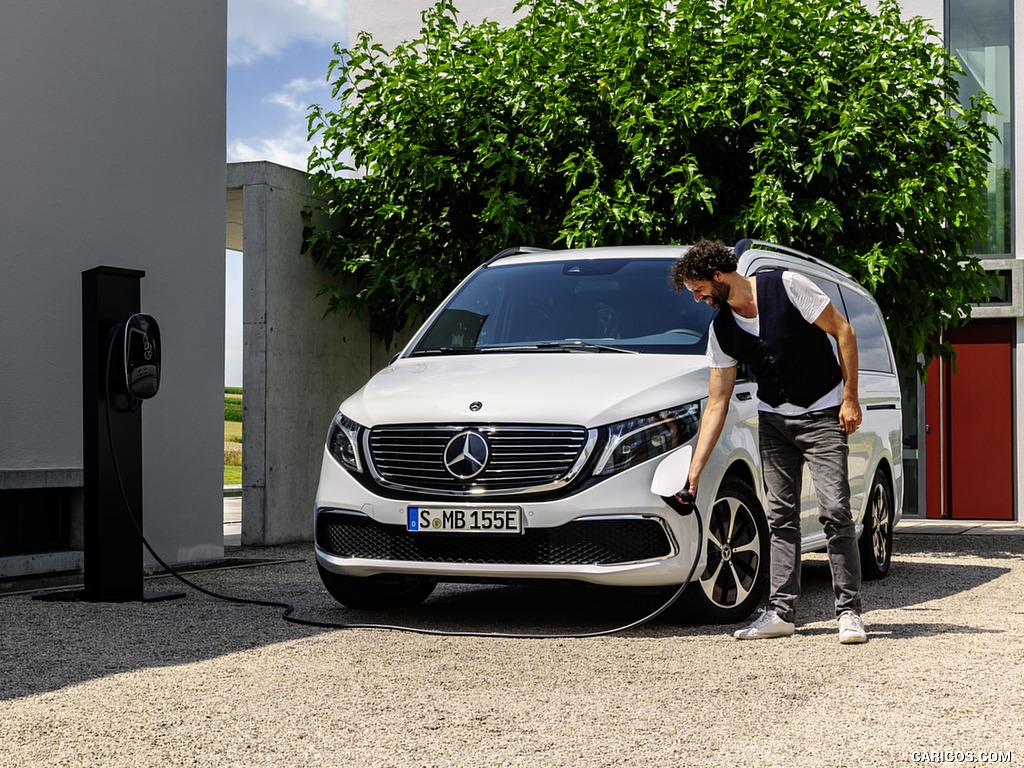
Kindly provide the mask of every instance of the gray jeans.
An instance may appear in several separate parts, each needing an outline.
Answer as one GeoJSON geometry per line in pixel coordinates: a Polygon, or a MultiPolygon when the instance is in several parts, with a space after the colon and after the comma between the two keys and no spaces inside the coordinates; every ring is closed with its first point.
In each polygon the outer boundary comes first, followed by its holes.
{"type": "Polygon", "coordinates": [[[801,537],[800,518],[802,473],[805,462],[810,472],[817,498],[819,517],[827,538],[827,551],[832,574],[836,615],[848,610],[861,611],[861,567],[850,501],[847,436],[838,423],[838,406],[793,418],[763,411],[759,413],[759,438],[767,505],[766,511],[770,534],[770,589],[769,608],[788,621],[794,621],[796,601],[801,591],[801,537]]]}

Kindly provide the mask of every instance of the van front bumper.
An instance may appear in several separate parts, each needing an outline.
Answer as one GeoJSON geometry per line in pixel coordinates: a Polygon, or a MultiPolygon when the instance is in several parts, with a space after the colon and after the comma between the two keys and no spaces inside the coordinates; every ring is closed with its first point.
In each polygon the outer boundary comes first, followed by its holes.
{"type": "Polygon", "coordinates": [[[318,563],[331,572],[362,577],[383,574],[419,575],[440,580],[518,581],[526,579],[565,579],[612,586],[658,586],[679,584],[686,578],[697,552],[697,526],[692,517],[680,517],[649,489],[657,461],[648,462],[563,499],[535,502],[522,499],[450,504],[464,510],[514,506],[522,510],[521,534],[412,532],[406,529],[407,509],[420,500],[398,501],[377,496],[358,483],[325,451],[315,510],[315,552],[318,563]]]}

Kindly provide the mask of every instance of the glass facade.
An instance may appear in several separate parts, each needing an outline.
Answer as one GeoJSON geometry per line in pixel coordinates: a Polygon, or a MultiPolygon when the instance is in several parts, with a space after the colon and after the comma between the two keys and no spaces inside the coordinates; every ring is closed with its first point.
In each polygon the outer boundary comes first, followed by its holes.
{"type": "MultiPolygon", "coordinates": [[[[1014,214],[1013,181],[1014,172],[1013,141],[1014,104],[1012,95],[1014,4],[1017,0],[946,0],[945,41],[950,51],[959,61],[964,71],[959,83],[960,102],[967,106],[975,94],[983,90],[992,100],[996,111],[986,117],[998,136],[991,145],[987,184],[987,229],[975,244],[975,255],[984,258],[1013,258],[1013,234],[1014,214]]],[[[925,393],[913,363],[903,360],[899,370],[903,394],[905,495],[904,512],[908,517],[924,517],[926,509],[924,450],[928,428],[925,424],[925,393]]],[[[990,275],[990,299],[993,304],[1010,305],[1012,277],[1006,270],[993,269],[990,275]]]]}
{"type": "MultiPolygon", "coordinates": [[[[986,116],[998,137],[991,146],[987,186],[988,225],[985,234],[975,243],[975,255],[984,258],[1011,258],[1013,227],[1013,119],[1012,78],[1013,0],[946,0],[945,39],[949,49],[962,65],[965,74],[959,78],[959,96],[962,104],[969,105],[973,96],[982,90],[991,98],[997,111],[986,116]]],[[[926,431],[924,413],[925,404],[924,389],[913,362],[903,360],[899,371],[903,393],[904,469],[905,474],[904,513],[909,517],[925,516],[924,436],[926,431]]],[[[992,299],[998,303],[1007,303],[1009,280],[1003,272],[993,272],[991,289],[992,299]]]]}
{"type": "Polygon", "coordinates": [[[1013,140],[1012,63],[1013,0],[948,0],[946,34],[948,47],[962,65],[965,73],[960,79],[960,99],[965,106],[978,91],[983,91],[993,100],[997,113],[988,115],[989,123],[997,130],[999,140],[992,145],[988,182],[988,226],[986,235],[976,243],[976,255],[1005,257],[1011,252],[1013,213],[1012,186],[1012,144],[1013,140]]]}

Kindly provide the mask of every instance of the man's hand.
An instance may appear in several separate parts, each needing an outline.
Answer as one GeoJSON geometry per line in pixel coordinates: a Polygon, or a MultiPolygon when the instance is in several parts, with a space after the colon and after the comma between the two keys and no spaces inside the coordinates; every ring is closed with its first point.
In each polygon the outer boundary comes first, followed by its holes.
{"type": "Polygon", "coordinates": [[[839,411],[839,422],[841,427],[848,436],[857,431],[862,422],[862,413],[858,401],[848,401],[844,399],[839,411]]]}

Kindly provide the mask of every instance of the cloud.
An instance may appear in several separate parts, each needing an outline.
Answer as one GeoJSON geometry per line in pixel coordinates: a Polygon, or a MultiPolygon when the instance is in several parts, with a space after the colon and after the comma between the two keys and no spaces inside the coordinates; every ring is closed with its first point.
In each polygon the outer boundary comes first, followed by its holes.
{"type": "Polygon", "coordinates": [[[287,83],[283,89],[272,93],[265,99],[267,103],[283,107],[291,117],[305,117],[311,103],[324,100],[329,94],[329,88],[326,81],[297,78],[287,83]]]}
{"type": "Polygon", "coordinates": [[[305,130],[307,113],[311,102],[328,97],[329,89],[327,83],[305,78],[295,78],[279,89],[262,98],[262,103],[276,110],[280,108],[286,116],[285,120],[273,119],[268,113],[262,123],[257,123],[269,136],[256,137],[252,135],[230,137],[227,149],[227,162],[244,162],[260,160],[268,160],[288,167],[305,170],[313,144],[308,141],[305,130]]]}
{"type": "Polygon", "coordinates": [[[348,0],[228,0],[228,66],[245,65],[262,58],[277,55],[288,45],[297,41],[306,41],[326,45],[343,40],[347,34],[348,0]]]}
{"type": "Polygon", "coordinates": [[[307,160],[313,146],[306,140],[305,132],[297,133],[293,132],[280,134],[276,136],[253,138],[238,138],[228,142],[227,153],[227,162],[269,161],[288,167],[304,171],[307,166],[307,160]]]}

